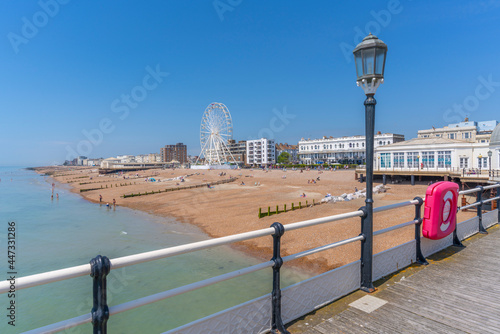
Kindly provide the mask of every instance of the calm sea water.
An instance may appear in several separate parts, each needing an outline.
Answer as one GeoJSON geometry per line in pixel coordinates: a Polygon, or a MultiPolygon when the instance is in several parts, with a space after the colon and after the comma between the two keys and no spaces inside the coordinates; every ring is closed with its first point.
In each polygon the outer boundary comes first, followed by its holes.
{"type": "MultiPolygon", "coordinates": [[[[115,210],[87,202],[63,185],[57,184],[54,192],[59,194],[59,199],[51,199],[51,179],[19,167],[0,167],[0,248],[0,254],[6,254],[7,224],[10,220],[16,222],[16,269],[19,277],[88,263],[92,258],[99,254],[114,258],[207,239],[206,235],[194,227],[167,219],[120,207],[115,210]]],[[[198,290],[113,316],[108,321],[109,333],[159,333],[271,292],[272,270],[264,270],[259,272],[198,290]]],[[[128,267],[111,271],[108,277],[108,305],[115,305],[255,264],[260,262],[226,246],[128,267]]],[[[4,310],[0,317],[0,333],[18,333],[88,313],[92,307],[92,279],[88,276],[21,290],[16,293],[16,327],[7,325],[6,311],[9,301],[7,294],[0,295],[0,309],[4,310]]],[[[307,278],[302,274],[284,269],[282,275],[282,284],[286,286],[307,278]]],[[[88,333],[92,331],[90,323],[64,331],[68,333],[88,333]]],[[[8,261],[5,255],[0,260],[0,274],[6,277],[8,261]]]]}

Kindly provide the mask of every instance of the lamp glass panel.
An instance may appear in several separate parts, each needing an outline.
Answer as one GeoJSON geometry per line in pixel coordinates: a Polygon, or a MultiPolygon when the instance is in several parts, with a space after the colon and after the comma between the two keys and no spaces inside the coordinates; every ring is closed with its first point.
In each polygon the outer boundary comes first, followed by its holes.
{"type": "Polygon", "coordinates": [[[363,53],[363,74],[366,75],[373,75],[374,73],[375,49],[366,49],[362,51],[363,53]]]}
{"type": "Polygon", "coordinates": [[[357,77],[360,78],[363,74],[363,67],[361,53],[363,51],[359,51],[354,54],[355,59],[356,71],[357,77]]]}
{"type": "Polygon", "coordinates": [[[384,74],[384,66],[385,56],[386,50],[381,48],[377,48],[376,51],[376,58],[375,63],[376,65],[375,70],[375,74],[382,75],[384,74]]]}

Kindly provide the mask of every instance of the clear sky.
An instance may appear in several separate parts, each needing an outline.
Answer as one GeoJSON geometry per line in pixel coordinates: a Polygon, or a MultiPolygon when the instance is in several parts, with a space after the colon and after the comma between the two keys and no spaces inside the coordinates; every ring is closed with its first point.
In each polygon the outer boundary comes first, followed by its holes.
{"type": "Polygon", "coordinates": [[[356,86],[352,48],[371,31],[388,45],[385,82],[377,91],[376,131],[404,134],[408,140],[416,136],[417,130],[443,126],[469,116],[472,121],[499,119],[500,89],[500,0],[385,1],[199,0],[99,1],[43,0],[38,1],[2,1],[0,14],[0,165],[42,165],[62,162],[76,153],[92,157],[107,157],[125,154],[159,153],[162,146],[179,142],[187,144],[189,154],[198,155],[200,148],[199,139],[200,123],[203,112],[211,102],[223,102],[231,111],[235,140],[250,139],[265,135],[279,142],[296,143],[302,138],[364,134],[364,92],[356,86]]]}

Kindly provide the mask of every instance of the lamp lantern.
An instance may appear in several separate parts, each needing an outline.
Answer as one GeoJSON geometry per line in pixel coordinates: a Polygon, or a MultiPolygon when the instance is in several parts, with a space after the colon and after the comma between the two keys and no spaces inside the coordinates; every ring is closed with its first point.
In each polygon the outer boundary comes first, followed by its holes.
{"type": "Polygon", "coordinates": [[[387,51],[388,49],[386,44],[375,36],[370,33],[367,37],[365,37],[361,43],[357,45],[353,52],[355,60],[357,79],[357,85],[362,87],[366,95],[374,95],[379,85],[383,83],[386,57],[387,51]]]}

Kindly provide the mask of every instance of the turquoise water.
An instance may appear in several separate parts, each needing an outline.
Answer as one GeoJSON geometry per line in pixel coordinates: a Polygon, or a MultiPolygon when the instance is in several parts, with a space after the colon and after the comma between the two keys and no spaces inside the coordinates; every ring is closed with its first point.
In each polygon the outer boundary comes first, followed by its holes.
{"type": "MultiPolygon", "coordinates": [[[[65,185],[56,184],[55,193],[59,193],[59,199],[51,199],[51,182],[48,178],[22,168],[0,167],[0,240],[1,254],[6,254],[7,222],[16,221],[16,269],[19,277],[88,263],[92,258],[99,254],[114,258],[207,239],[197,228],[168,219],[120,207],[115,210],[85,201],[79,196],[70,192],[65,185]]],[[[113,316],[108,321],[109,333],[160,333],[270,292],[272,287],[272,270],[265,270],[208,287],[113,316]]],[[[115,305],[259,263],[259,261],[227,247],[220,247],[212,249],[114,270],[108,275],[108,305],[115,305]]],[[[18,333],[88,313],[92,307],[92,279],[88,276],[16,291],[16,327],[8,326],[4,310],[0,326],[0,333],[18,333]]],[[[284,268],[282,275],[282,285],[286,286],[307,278],[302,275],[284,268]]],[[[88,333],[92,331],[90,323],[64,331],[68,333],[88,333]]],[[[7,256],[0,260],[0,274],[7,276],[7,256]]],[[[7,294],[1,294],[0,299],[0,308],[5,310],[9,302],[7,294]]]]}

